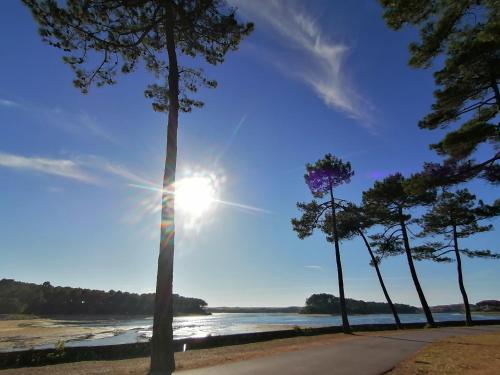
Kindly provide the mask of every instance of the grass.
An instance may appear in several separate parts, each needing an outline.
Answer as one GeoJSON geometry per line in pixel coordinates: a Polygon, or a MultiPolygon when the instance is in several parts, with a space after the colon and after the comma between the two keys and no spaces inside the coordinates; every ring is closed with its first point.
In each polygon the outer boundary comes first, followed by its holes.
{"type": "Polygon", "coordinates": [[[392,375],[413,375],[436,374],[454,375],[458,374],[487,375],[496,375],[500,373],[500,333],[487,333],[479,335],[453,337],[428,345],[411,358],[398,365],[394,370],[389,373],[392,375]]]}

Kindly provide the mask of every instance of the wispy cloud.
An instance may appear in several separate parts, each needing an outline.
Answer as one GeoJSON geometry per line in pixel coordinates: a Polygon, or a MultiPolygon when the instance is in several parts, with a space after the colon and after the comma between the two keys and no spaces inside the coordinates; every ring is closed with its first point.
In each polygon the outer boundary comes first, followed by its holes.
{"type": "Polygon", "coordinates": [[[373,126],[369,112],[370,104],[357,93],[347,78],[345,62],[350,49],[348,45],[336,41],[324,31],[318,21],[303,8],[302,4],[292,0],[267,0],[263,1],[229,0],[230,4],[237,7],[241,13],[248,18],[271,28],[278,32],[283,43],[294,50],[294,59],[283,58],[281,62],[277,61],[277,65],[287,73],[292,75],[309,85],[328,106],[339,110],[369,129],[373,126]]]}
{"type": "Polygon", "coordinates": [[[17,155],[4,153],[0,153],[0,166],[21,170],[41,173],[63,177],[76,180],[87,183],[96,184],[98,180],[83,170],[81,168],[78,164],[71,160],[65,159],[53,159],[37,157],[28,157],[17,155]]]}
{"type": "Polygon", "coordinates": [[[307,265],[303,267],[307,268],[305,269],[316,270],[323,270],[323,267],[318,265],[307,265]]]}
{"type": "Polygon", "coordinates": [[[69,133],[80,135],[87,135],[93,137],[102,139],[112,143],[117,143],[116,138],[109,133],[96,118],[91,116],[87,112],[81,111],[74,113],[59,108],[51,109],[44,108],[40,109],[32,108],[32,110],[43,116],[48,124],[69,133]]]}
{"type": "Polygon", "coordinates": [[[14,101],[2,98],[0,98],[0,106],[13,108],[16,107],[20,107],[22,106],[18,103],[14,101]]]}
{"type": "Polygon", "coordinates": [[[80,165],[88,169],[93,170],[97,173],[101,173],[109,176],[110,175],[118,177],[127,184],[140,184],[148,186],[154,186],[154,182],[140,176],[125,165],[110,161],[102,157],[95,155],[79,155],[73,159],[80,165]]]}
{"type": "Polygon", "coordinates": [[[64,191],[65,190],[61,188],[56,186],[50,186],[46,188],[46,191],[52,193],[59,193],[64,191]]]}
{"type": "Polygon", "coordinates": [[[0,167],[8,168],[57,176],[95,185],[107,186],[117,182],[126,185],[133,183],[138,183],[148,185],[153,185],[152,182],[140,176],[125,166],[95,155],[81,155],[57,159],[44,157],[19,155],[8,153],[0,152],[0,167]]]}
{"type": "Polygon", "coordinates": [[[16,109],[21,110],[37,117],[37,119],[43,119],[47,125],[55,127],[69,133],[80,135],[86,135],[105,140],[112,143],[117,143],[116,138],[94,117],[84,111],[71,112],[60,108],[50,108],[27,104],[18,102],[3,98],[0,98],[0,107],[4,107],[10,109],[16,109]]]}

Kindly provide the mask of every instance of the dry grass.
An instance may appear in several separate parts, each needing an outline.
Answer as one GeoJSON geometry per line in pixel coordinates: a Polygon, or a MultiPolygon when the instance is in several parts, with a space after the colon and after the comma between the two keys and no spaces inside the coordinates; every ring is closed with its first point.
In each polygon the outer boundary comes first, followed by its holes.
{"type": "MultiPolygon", "coordinates": [[[[355,336],[340,334],[332,334],[310,337],[302,337],[274,340],[265,342],[189,351],[182,353],[176,353],[177,370],[190,369],[211,366],[233,361],[237,361],[270,355],[328,344],[355,338],[355,336]]],[[[4,370],[0,371],[0,375],[88,375],[104,374],[109,375],[146,375],[149,364],[149,358],[138,358],[134,359],[107,361],[88,361],[47,366],[4,370]]]]}
{"type": "Polygon", "coordinates": [[[459,374],[486,375],[496,375],[500,374],[500,333],[486,333],[481,335],[453,337],[429,345],[420,351],[413,357],[405,361],[399,365],[390,373],[391,375],[438,374],[455,375],[459,374]]]}

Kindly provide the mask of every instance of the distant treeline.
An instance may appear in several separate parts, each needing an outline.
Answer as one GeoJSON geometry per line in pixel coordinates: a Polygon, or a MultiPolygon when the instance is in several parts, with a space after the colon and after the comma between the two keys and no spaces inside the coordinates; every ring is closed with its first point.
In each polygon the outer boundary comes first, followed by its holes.
{"type": "MultiPolygon", "coordinates": [[[[340,299],[330,294],[321,293],[323,294],[314,294],[307,298],[305,307],[300,312],[303,314],[340,314],[340,299]]],[[[387,303],[377,302],[368,302],[348,298],[346,301],[346,305],[348,314],[378,314],[391,313],[390,307],[387,303]]],[[[394,304],[399,313],[418,313],[421,311],[416,307],[403,304],[394,304]]]]}
{"type": "MultiPolygon", "coordinates": [[[[54,287],[48,281],[41,285],[30,283],[19,282],[11,279],[1,279],[0,284],[0,314],[20,314],[53,315],[99,314],[108,315],[153,315],[155,293],[140,294],[109,290],[109,292],[79,288],[63,287],[54,287]]],[[[205,310],[206,303],[203,299],[185,297],[174,294],[173,306],[175,315],[208,314],[205,310]]]]}
{"type": "MultiPolygon", "coordinates": [[[[500,312],[500,301],[496,300],[484,300],[474,304],[470,304],[471,311],[478,312],[500,312]]],[[[435,306],[431,307],[432,312],[464,312],[465,308],[463,304],[452,304],[448,305],[443,305],[435,306]]]]}
{"type": "Polygon", "coordinates": [[[212,313],[296,313],[300,312],[302,308],[297,306],[293,306],[289,307],[210,307],[206,310],[212,313]]]}

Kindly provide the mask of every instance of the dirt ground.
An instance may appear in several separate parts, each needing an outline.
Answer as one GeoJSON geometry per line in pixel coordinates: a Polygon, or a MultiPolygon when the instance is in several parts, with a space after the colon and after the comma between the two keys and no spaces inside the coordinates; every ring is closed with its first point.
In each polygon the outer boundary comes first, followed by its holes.
{"type": "MultiPolygon", "coordinates": [[[[236,361],[271,355],[283,352],[296,350],[353,339],[354,336],[339,334],[333,334],[310,337],[302,337],[274,340],[265,342],[189,351],[182,353],[176,353],[177,370],[198,368],[216,365],[232,361],[236,361]]],[[[146,375],[149,365],[149,358],[139,358],[134,359],[107,361],[88,361],[39,367],[0,370],[0,375],[95,375],[99,374],[114,375],[146,375]]]]}

